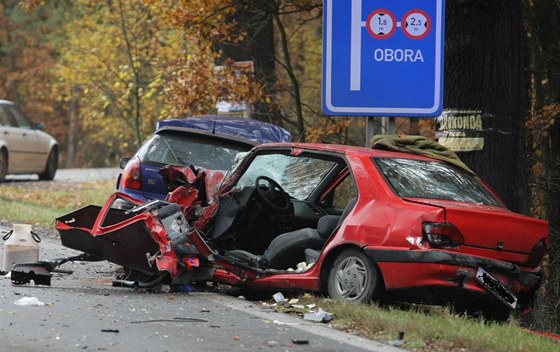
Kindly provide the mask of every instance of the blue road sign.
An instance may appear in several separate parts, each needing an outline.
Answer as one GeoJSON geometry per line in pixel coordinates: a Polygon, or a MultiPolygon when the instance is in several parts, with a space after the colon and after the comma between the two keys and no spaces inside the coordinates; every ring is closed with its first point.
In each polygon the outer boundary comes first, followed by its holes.
{"type": "Polygon", "coordinates": [[[440,115],[442,110],[444,21],[444,0],[324,0],[323,71],[323,110],[325,114],[332,115],[411,116],[423,117],[440,115]]]}

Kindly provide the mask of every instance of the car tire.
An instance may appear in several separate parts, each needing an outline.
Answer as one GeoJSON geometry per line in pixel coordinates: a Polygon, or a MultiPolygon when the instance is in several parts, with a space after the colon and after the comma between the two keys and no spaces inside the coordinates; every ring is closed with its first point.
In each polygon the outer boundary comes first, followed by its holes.
{"type": "Polygon", "coordinates": [[[0,182],[3,182],[7,173],[8,165],[8,157],[6,149],[1,149],[0,152],[0,182]]]}
{"type": "Polygon", "coordinates": [[[58,164],[58,153],[57,149],[53,148],[49,154],[45,168],[45,170],[43,173],[39,174],[39,179],[42,180],[48,181],[53,180],[54,177],[57,170],[58,164]]]}
{"type": "Polygon", "coordinates": [[[328,277],[328,293],[331,298],[353,303],[365,303],[370,302],[381,286],[381,282],[378,267],[362,250],[355,248],[345,250],[338,255],[334,262],[328,277]]]}

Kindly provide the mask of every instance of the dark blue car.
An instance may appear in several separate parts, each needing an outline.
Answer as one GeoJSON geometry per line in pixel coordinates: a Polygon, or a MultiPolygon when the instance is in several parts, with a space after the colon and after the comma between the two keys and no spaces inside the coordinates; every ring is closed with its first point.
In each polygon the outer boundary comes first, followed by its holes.
{"type": "Polygon", "coordinates": [[[162,166],[169,164],[186,166],[191,165],[214,170],[228,170],[233,164],[237,156],[248,151],[255,145],[265,143],[286,142],[291,140],[291,134],[283,128],[273,124],[252,119],[215,115],[205,115],[191,118],[166,120],[158,122],[156,132],[136,153],[131,159],[125,158],[121,160],[121,167],[123,171],[117,180],[117,190],[143,201],[166,198],[167,192],[166,185],[158,172],[162,166]]]}

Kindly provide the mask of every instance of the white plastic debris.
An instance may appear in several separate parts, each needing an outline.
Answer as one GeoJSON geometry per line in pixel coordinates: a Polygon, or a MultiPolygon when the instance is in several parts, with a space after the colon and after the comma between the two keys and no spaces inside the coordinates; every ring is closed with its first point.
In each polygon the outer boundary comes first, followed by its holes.
{"type": "Polygon", "coordinates": [[[46,304],[45,303],[40,301],[35,297],[22,297],[22,298],[14,302],[15,305],[22,306],[43,306],[46,304]]]}
{"type": "Polygon", "coordinates": [[[388,344],[392,346],[399,347],[403,345],[404,343],[404,332],[400,331],[399,330],[396,340],[393,340],[387,341],[388,344]]]}
{"type": "Polygon", "coordinates": [[[273,297],[275,301],[276,302],[278,303],[283,302],[285,301],[285,297],[284,296],[281,292],[278,292],[274,294],[273,297]]]}
{"type": "Polygon", "coordinates": [[[325,323],[330,322],[333,318],[333,314],[325,311],[321,308],[318,308],[320,309],[316,312],[305,313],[303,319],[308,321],[317,322],[321,322],[325,323]]]}
{"type": "Polygon", "coordinates": [[[304,260],[304,262],[301,262],[297,264],[296,269],[297,272],[303,272],[307,270],[307,264],[304,260]]]}

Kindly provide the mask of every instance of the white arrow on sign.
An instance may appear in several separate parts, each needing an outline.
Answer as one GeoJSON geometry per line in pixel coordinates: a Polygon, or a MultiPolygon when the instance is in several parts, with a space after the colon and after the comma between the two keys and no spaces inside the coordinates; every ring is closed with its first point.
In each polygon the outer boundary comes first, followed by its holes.
{"type": "Polygon", "coordinates": [[[361,88],[361,34],[362,26],[365,26],[365,23],[362,23],[362,0],[352,0],[351,7],[351,38],[350,43],[351,47],[350,68],[350,91],[359,91],[361,88]]]}
{"type": "Polygon", "coordinates": [[[378,10],[372,13],[367,21],[362,21],[362,0],[352,0],[351,5],[351,36],[350,43],[351,47],[350,58],[350,91],[361,91],[361,65],[362,27],[367,27],[371,34],[377,39],[384,39],[390,37],[396,28],[401,26],[401,23],[397,21],[392,14],[384,10],[378,10]],[[386,22],[383,27],[373,22],[381,20],[386,22]]]}

